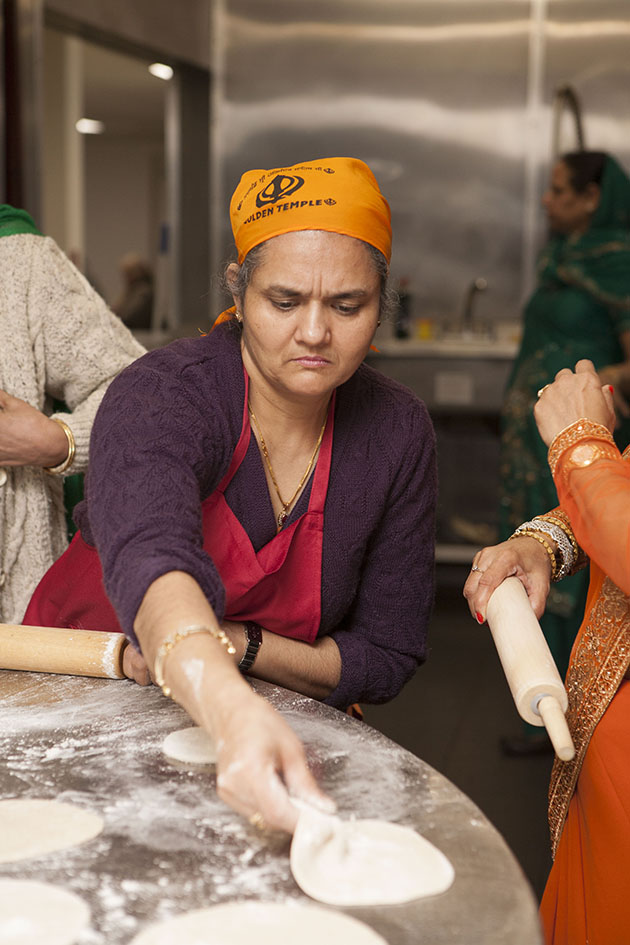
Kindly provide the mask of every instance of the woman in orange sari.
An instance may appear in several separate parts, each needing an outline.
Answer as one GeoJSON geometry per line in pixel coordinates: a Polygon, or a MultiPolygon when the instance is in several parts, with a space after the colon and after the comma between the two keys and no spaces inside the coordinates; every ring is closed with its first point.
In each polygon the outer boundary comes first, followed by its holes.
{"type": "Polygon", "coordinates": [[[630,848],[630,472],[630,447],[621,455],[613,440],[614,414],[611,387],[602,387],[591,361],[579,361],[575,373],[565,368],[540,392],[534,415],[542,438],[549,447],[549,461],[560,502],[559,508],[520,527],[509,541],[476,554],[464,592],[475,618],[483,623],[490,594],[509,574],[521,578],[537,616],[541,616],[551,581],[576,570],[589,559],[590,581],[585,616],[574,646],[566,681],[569,698],[568,719],[577,752],[572,762],[555,761],[551,779],[549,815],[554,862],[540,907],[547,945],[625,945],[630,939],[630,875],[627,852],[630,848]]]}

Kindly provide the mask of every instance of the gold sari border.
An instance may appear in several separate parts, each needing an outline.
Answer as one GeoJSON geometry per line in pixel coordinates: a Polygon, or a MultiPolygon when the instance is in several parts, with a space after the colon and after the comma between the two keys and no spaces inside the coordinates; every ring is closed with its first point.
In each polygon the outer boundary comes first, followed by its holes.
{"type": "Polygon", "coordinates": [[[579,633],[573,651],[566,682],[569,704],[567,719],[576,749],[575,759],[565,763],[556,758],[553,765],[549,794],[549,822],[552,850],[554,858],[586,752],[594,731],[617,691],[630,663],[630,599],[609,578],[605,578],[600,596],[579,633]]]}

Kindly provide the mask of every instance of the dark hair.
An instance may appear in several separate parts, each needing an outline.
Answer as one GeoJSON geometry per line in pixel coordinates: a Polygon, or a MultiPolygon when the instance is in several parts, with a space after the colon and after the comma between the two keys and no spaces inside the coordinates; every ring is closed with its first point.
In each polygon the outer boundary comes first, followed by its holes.
{"type": "Polygon", "coordinates": [[[570,183],[576,193],[583,193],[589,185],[593,183],[600,186],[604,169],[608,156],[605,152],[595,151],[579,151],[564,153],[559,159],[565,163],[569,169],[570,183]]]}
{"type": "MultiPolygon", "coordinates": [[[[359,240],[368,249],[381,284],[379,315],[381,319],[391,318],[396,311],[398,304],[398,295],[388,284],[389,268],[386,258],[380,250],[365,241],[359,240]]],[[[225,274],[223,283],[228,292],[243,299],[256,268],[261,264],[266,243],[261,243],[250,250],[239,267],[238,273],[234,281],[230,284],[225,274]]]]}

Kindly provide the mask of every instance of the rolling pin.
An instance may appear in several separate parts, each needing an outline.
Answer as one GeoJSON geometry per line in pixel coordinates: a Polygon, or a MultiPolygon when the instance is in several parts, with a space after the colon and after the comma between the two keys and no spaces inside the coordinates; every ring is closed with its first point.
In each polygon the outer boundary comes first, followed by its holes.
{"type": "Polygon", "coordinates": [[[491,595],[487,609],[487,621],[518,712],[523,719],[533,725],[545,726],[557,756],[566,762],[574,757],[575,750],[565,717],[568,704],[567,694],[548,646],[523,586],[517,578],[509,576],[491,595]]]}
{"type": "Polygon", "coordinates": [[[0,624],[0,669],[5,669],[112,678],[125,678],[122,666],[122,655],[127,642],[123,633],[4,624],[0,624]]]}

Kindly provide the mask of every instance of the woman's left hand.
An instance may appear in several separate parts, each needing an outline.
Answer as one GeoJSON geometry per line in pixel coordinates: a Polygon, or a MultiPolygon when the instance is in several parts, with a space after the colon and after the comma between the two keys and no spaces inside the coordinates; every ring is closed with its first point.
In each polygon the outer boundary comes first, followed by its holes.
{"type": "Polygon", "coordinates": [[[534,414],[540,435],[547,446],[563,430],[579,419],[585,418],[603,425],[612,432],[615,427],[615,412],[612,394],[608,386],[602,387],[599,377],[591,361],[583,359],[576,364],[575,372],[565,369],[559,371],[553,383],[544,388],[534,408],[534,414]]]}
{"type": "Polygon", "coordinates": [[[152,681],[146,661],[142,655],[131,643],[127,643],[123,651],[122,669],[127,678],[135,680],[139,685],[144,686],[150,685],[152,681]]]}

